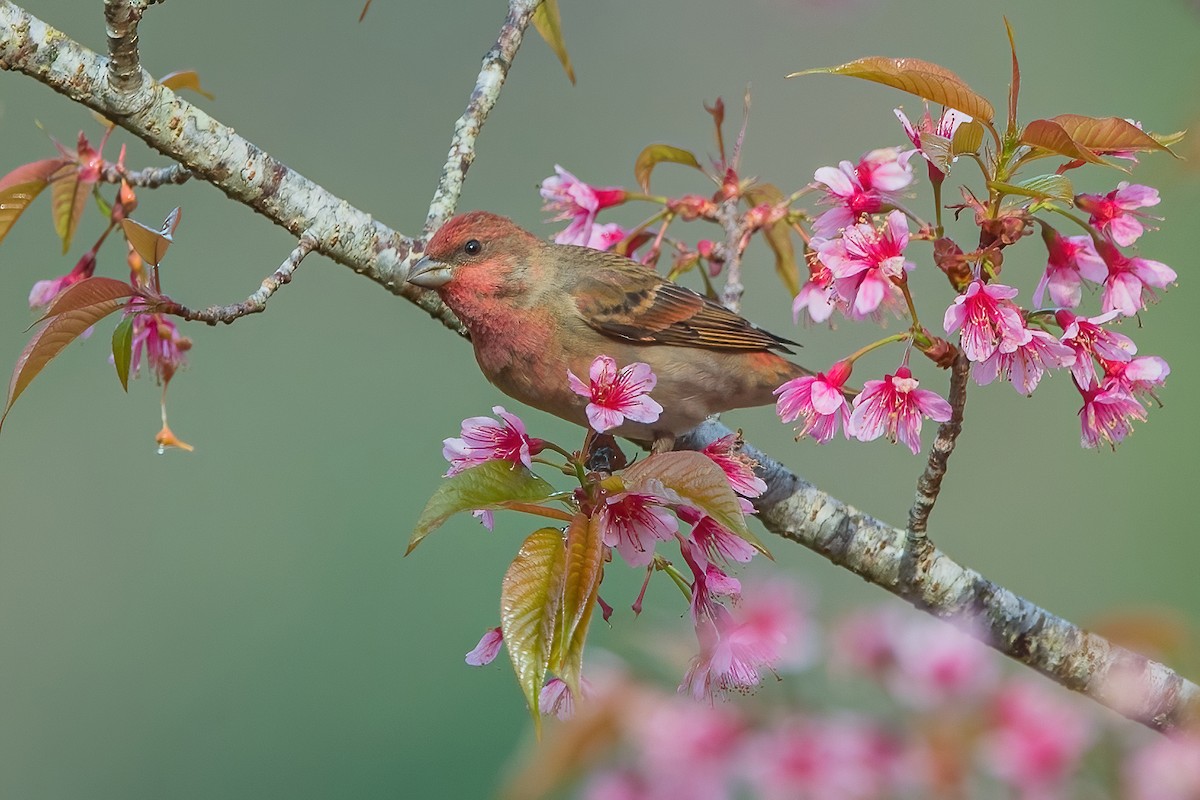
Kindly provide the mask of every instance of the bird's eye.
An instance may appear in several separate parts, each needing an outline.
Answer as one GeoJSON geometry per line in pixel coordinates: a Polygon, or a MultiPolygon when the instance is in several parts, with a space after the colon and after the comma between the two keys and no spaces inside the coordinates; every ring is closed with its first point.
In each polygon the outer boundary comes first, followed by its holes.
{"type": "Polygon", "coordinates": [[[478,255],[482,250],[482,245],[480,241],[475,239],[471,239],[464,244],[463,249],[464,253],[470,256],[478,255]]]}

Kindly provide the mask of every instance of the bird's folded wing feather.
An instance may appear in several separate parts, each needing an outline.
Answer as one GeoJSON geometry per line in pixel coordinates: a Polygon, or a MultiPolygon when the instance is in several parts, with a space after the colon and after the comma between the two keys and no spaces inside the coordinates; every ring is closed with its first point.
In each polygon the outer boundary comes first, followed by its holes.
{"type": "Polygon", "coordinates": [[[602,264],[593,258],[586,274],[581,276],[572,294],[578,313],[589,326],[603,334],[628,341],[723,350],[773,350],[791,352],[785,345],[796,343],[758,328],[740,316],[688,289],[665,279],[646,267],[616,254],[605,253],[606,258],[602,264]]]}

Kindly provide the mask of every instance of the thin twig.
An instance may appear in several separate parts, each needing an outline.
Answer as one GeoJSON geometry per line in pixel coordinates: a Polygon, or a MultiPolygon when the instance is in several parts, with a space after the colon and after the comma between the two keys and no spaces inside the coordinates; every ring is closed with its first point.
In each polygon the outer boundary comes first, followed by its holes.
{"type": "MultiPolygon", "coordinates": [[[[754,503],[767,530],[806,547],[927,612],[956,623],[990,647],[1137,722],[1162,732],[1178,730],[1200,721],[1200,688],[1168,667],[1112,643],[1045,610],[953,560],[930,545],[923,563],[908,579],[901,575],[901,565],[907,551],[905,531],[888,525],[838,501],[748,444],[742,451],[757,462],[756,473],[768,483],[768,491],[754,503]]],[[[698,450],[731,431],[716,421],[709,421],[677,440],[676,447],[698,450]]]]}
{"type": "Polygon", "coordinates": [[[143,75],[138,48],[138,25],[146,7],[160,0],[105,0],[104,7],[109,54],[108,65],[108,77],[110,86],[120,95],[130,95],[140,89],[143,83],[143,75]]]}
{"type": "Polygon", "coordinates": [[[175,164],[163,167],[150,167],[135,171],[128,171],[112,163],[106,163],[100,174],[100,181],[107,183],[119,183],[123,180],[135,187],[151,189],[170,184],[177,185],[185,183],[194,176],[193,172],[180,164],[175,164]]]}
{"type": "Polygon", "coordinates": [[[486,53],[469,102],[463,114],[456,123],[449,151],[436,191],[429,207],[423,231],[427,238],[453,215],[459,201],[466,174],[475,158],[475,143],[483,124],[494,106],[525,32],[541,0],[510,0],[507,17],[492,48],[486,53]]]}
{"type": "Polygon", "coordinates": [[[310,230],[302,236],[297,246],[274,273],[263,280],[261,286],[243,302],[225,306],[213,306],[199,311],[193,310],[176,303],[169,303],[159,311],[180,317],[186,320],[203,322],[211,326],[221,323],[229,324],[242,317],[264,311],[268,300],[281,286],[291,282],[293,273],[303,259],[317,246],[318,242],[310,230]]]}
{"type": "Polygon", "coordinates": [[[909,513],[909,520],[906,534],[908,546],[915,559],[919,561],[925,548],[931,547],[926,533],[929,517],[938,497],[947,468],[947,464],[962,428],[963,417],[966,400],[970,363],[966,356],[960,352],[951,366],[949,401],[952,411],[950,419],[940,425],[933,443],[924,472],[918,480],[915,501],[909,513]]]}

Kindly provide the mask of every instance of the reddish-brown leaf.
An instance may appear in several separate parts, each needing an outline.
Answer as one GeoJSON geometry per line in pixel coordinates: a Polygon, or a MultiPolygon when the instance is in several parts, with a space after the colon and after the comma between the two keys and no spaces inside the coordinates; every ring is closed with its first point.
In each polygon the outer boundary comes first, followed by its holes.
{"type": "Polygon", "coordinates": [[[215,96],[201,86],[198,72],[194,70],[181,70],[164,75],[160,80],[161,84],[175,91],[182,89],[188,89],[210,100],[214,100],[215,96]]]}
{"type": "Polygon", "coordinates": [[[1020,137],[1021,143],[1046,150],[1069,158],[1091,163],[1106,165],[1109,164],[1087,147],[1076,142],[1068,132],[1056,121],[1044,119],[1037,119],[1027,124],[1020,137]]]}
{"type": "MultiPolygon", "coordinates": [[[[0,414],[0,427],[17,399],[44,367],[68,345],[87,329],[109,314],[122,308],[133,290],[125,283],[127,293],[119,297],[114,297],[58,314],[45,320],[21,353],[13,370],[3,414],[0,414]]],[[[75,289],[85,285],[85,281],[70,288],[75,289]]]]}
{"type": "Polygon", "coordinates": [[[102,276],[92,276],[72,285],[58,295],[49,305],[40,321],[59,315],[116,299],[129,298],[140,294],[130,283],[102,276]]]}
{"type": "Polygon", "coordinates": [[[63,159],[48,159],[26,164],[15,169],[0,179],[0,242],[3,240],[17,219],[48,184],[52,176],[70,162],[63,159]]]}
{"type": "Polygon", "coordinates": [[[169,213],[160,229],[156,231],[139,222],[128,218],[121,220],[122,228],[128,241],[138,255],[146,262],[157,267],[173,241],[173,234],[181,218],[181,209],[177,207],[169,213]]]}
{"type": "Polygon", "coordinates": [[[1117,117],[1097,118],[1082,115],[1065,114],[1051,117],[1050,121],[1059,125],[1074,142],[1096,153],[1106,153],[1116,151],[1160,151],[1175,154],[1166,146],[1128,121],[1117,117]]]}
{"type": "Polygon", "coordinates": [[[550,666],[566,683],[575,696],[579,697],[583,649],[603,574],[605,548],[599,516],[586,517],[578,513],[567,530],[563,592],[551,654],[550,666]]]}
{"type": "Polygon", "coordinates": [[[51,191],[52,213],[55,230],[62,241],[64,254],[68,252],[76,229],[81,218],[94,182],[81,180],[80,164],[69,162],[59,169],[51,178],[51,191]]]}
{"type": "Polygon", "coordinates": [[[1004,16],[1004,22],[1010,47],[1012,63],[1012,74],[1009,88],[1007,130],[1009,137],[1014,136],[1018,128],[1017,117],[1017,111],[1020,88],[1021,77],[1019,65],[1015,49],[1015,40],[1013,31],[1008,19],[1004,16]]]}
{"type": "Polygon", "coordinates": [[[821,73],[851,76],[887,85],[943,105],[948,106],[990,123],[994,117],[994,109],[990,102],[970,88],[961,78],[951,71],[936,64],[913,58],[868,57],[834,67],[809,69],[787,75],[791,77],[821,73]]]}

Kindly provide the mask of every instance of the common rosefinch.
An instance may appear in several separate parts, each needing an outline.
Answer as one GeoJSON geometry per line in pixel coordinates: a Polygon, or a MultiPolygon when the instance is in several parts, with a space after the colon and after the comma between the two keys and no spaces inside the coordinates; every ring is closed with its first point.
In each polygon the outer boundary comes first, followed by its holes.
{"type": "Polygon", "coordinates": [[[478,362],[486,378],[506,394],[526,404],[587,427],[586,400],[568,388],[567,370],[584,377],[598,354],[610,355],[622,366],[635,362],[648,362],[659,380],[651,395],[665,408],[658,420],[647,424],[627,420],[610,433],[653,444],[655,450],[669,449],[675,438],[717,412],[772,403],[774,389],[790,378],[812,373],[772,351],[792,352],[785,346],[794,343],[760,329],[740,316],[618,254],[542,241],[504,217],[478,210],[452,218],[437,231],[407,278],[410,283],[436,291],[469,330],[478,362]]]}

